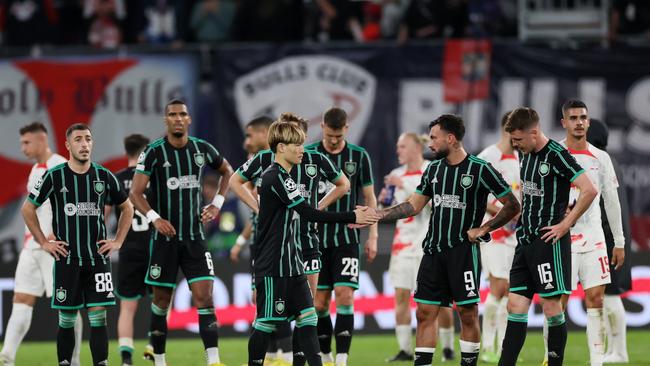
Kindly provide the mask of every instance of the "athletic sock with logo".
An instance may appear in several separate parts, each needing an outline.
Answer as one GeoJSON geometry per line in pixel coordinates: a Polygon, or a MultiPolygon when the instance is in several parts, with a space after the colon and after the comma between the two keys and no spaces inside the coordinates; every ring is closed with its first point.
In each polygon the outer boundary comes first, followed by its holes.
{"type": "Polygon", "coordinates": [[[99,310],[88,311],[88,316],[90,324],[90,347],[94,366],[108,366],[108,333],[106,323],[106,309],[99,310]]]}
{"type": "Polygon", "coordinates": [[[560,313],[560,314],[546,318],[549,327],[548,336],[548,366],[559,366],[563,364],[564,352],[567,340],[567,328],[565,320],[565,313],[560,313]]]}
{"type": "Polygon", "coordinates": [[[336,345],[336,350],[337,354],[348,354],[350,349],[354,325],[354,305],[337,305],[337,315],[335,329],[334,329],[336,345]]]}
{"type": "Polygon", "coordinates": [[[203,342],[209,364],[214,363],[220,363],[218,348],[218,325],[213,306],[211,307],[198,309],[199,327],[199,332],[203,342]]]}
{"type": "Polygon", "coordinates": [[[324,355],[331,353],[331,341],[333,329],[332,323],[329,311],[329,309],[321,312],[317,312],[318,319],[317,328],[317,332],[321,353],[326,354],[324,355]]]}
{"type": "Polygon", "coordinates": [[[508,340],[503,343],[503,348],[499,362],[499,366],[514,366],[517,362],[519,354],[525,342],[528,318],[528,314],[508,314],[508,323],[504,339],[508,340]]]}
{"type": "Polygon", "coordinates": [[[151,311],[150,338],[151,344],[154,350],[154,354],[161,355],[165,353],[166,341],[167,332],[168,332],[166,315],[167,316],[168,309],[164,309],[157,306],[156,304],[152,303],[151,306],[151,311]]]}
{"type": "Polygon", "coordinates": [[[67,366],[71,365],[71,360],[75,344],[74,327],[77,315],[77,311],[71,311],[59,310],[59,323],[57,335],[57,351],[58,361],[60,366],[67,366]]]}
{"type": "Polygon", "coordinates": [[[461,360],[460,366],[476,366],[477,364],[480,347],[480,342],[472,342],[468,341],[460,340],[461,360]]]}
{"type": "Polygon", "coordinates": [[[433,356],[435,352],[435,347],[431,348],[425,347],[416,347],[415,349],[414,366],[430,366],[432,363],[433,356]]]}
{"type": "Polygon", "coordinates": [[[262,322],[255,321],[254,326],[253,324],[254,329],[250,337],[248,345],[248,366],[260,366],[264,364],[264,360],[268,344],[275,329],[274,325],[262,322]]]}

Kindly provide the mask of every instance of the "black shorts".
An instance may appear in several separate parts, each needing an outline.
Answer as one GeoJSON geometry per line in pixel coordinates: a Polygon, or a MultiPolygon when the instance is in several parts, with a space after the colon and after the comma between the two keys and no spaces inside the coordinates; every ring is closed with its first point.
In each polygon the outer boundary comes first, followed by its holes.
{"type": "Polygon", "coordinates": [[[535,293],[542,297],[550,297],[565,294],[571,294],[571,244],[570,235],[568,234],[555,243],[547,243],[538,238],[526,245],[520,245],[516,247],[510,274],[510,291],[531,299],[535,293]]]}
{"type": "Polygon", "coordinates": [[[360,248],[359,244],[348,244],[334,247],[323,248],[321,254],[321,269],[318,281],[317,290],[331,290],[335,287],[340,286],[345,286],[350,287],[356,290],[359,286],[360,260],[359,252],[360,248]]]}
{"type": "Polygon", "coordinates": [[[51,307],[54,309],[69,310],[76,310],[84,307],[88,308],[93,307],[115,305],[115,298],[111,270],[110,260],[108,259],[94,258],[94,265],[89,261],[84,260],[81,267],[77,261],[72,260],[70,264],[66,264],[63,260],[54,262],[54,289],[51,301],[51,307]]]}
{"type": "Polygon", "coordinates": [[[465,305],[476,304],[480,302],[480,295],[479,291],[481,267],[480,258],[480,249],[478,245],[467,243],[447,249],[443,252],[424,255],[420,263],[414,296],[414,301],[418,303],[450,307],[454,301],[457,305],[465,305]]]}
{"type": "Polygon", "coordinates": [[[321,258],[320,260],[321,254],[317,247],[313,248],[306,247],[302,249],[303,265],[304,273],[308,275],[311,274],[315,274],[320,273],[322,267],[321,258]]]}
{"type": "Polygon", "coordinates": [[[210,252],[207,249],[204,240],[186,240],[180,241],[174,240],[168,241],[161,235],[159,240],[155,241],[152,237],[150,241],[150,257],[145,282],[147,285],[175,288],[179,266],[187,280],[188,284],[203,280],[214,280],[214,268],[210,252]]]}
{"type": "Polygon", "coordinates": [[[123,244],[119,251],[119,264],[117,276],[117,287],[115,291],[116,296],[123,300],[136,300],[150,292],[150,286],[145,284],[145,279],[147,272],[149,261],[149,246],[147,242],[139,242],[131,241],[123,244]]]}
{"type": "Polygon", "coordinates": [[[264,322],[281,321],[290,321],[296,318],[302,313],[314,307],[312,296],[306,277],[303,275],[290,277],[279,277],[257,276],[256,279],[256,320],[264,322]]]}

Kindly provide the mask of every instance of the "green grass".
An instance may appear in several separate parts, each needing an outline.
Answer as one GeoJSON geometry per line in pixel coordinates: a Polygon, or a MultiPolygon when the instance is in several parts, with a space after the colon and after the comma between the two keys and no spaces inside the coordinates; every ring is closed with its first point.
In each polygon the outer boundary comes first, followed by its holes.
{"type": "MultiPolygon", "coordinates": [[[[384,359],[394,354],[397,349],[396,342],[393,335],[372,336],[363,335],[354,337],[348,365],[352,366],[357,365],[378,365],[385,364],[384,359]]],[[[170,366],[189,365],[205,365],[201,340],[197,334],[196,339],[171,339],[167,345],[167,360],[170,366]]],[[[56,347],[54,342],[25,342],[19,350],[16,364],[34,366],[56,364],[56,347]]],[[[239,366],[245,363],[247,358],[247,339],[241,338],[220,339],[220,350],[222,361],[229,366],[239,366]]],[[[588,352],[585,332],[570,332],[564,365],[573,365],[584,366],[588,364],[588,352]]],[[[649,365],[647,350],[650,331],[628,331],[628,350],[630,358],[630,365],[649,365]]],[[[528,336],[518,364],[540,366],[543,355],[543,348],[541,332],[531,332],[528,336]]],[[[145,342],[136,340],[136,353],[134,357],[135,365],[152,365],[140,358],[145,342]]],[[[110,347],[110,365],[119,365],[120,359],[118,352],[117,341],[112,341],[110,347]]],[[[91,359],[87,341],[82,351],[82,365],[91,365],[91,359]]],[[[437,351],[433,364],[438,364],[440,355],[437,351]]],[[[459,362],[449,363],[457,366],[459,362]]],[[[405,366],[410,363],[400,363],[405,366]]]]}

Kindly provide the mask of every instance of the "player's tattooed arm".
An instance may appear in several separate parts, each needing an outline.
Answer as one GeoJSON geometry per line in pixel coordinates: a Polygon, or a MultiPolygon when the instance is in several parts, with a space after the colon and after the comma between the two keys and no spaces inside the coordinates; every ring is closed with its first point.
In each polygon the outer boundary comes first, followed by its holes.
{"type": "Polygon", "coordinates": [[[408,200],[404,202],[394,206],[379,211],[379,213],[382,217],[379,221],[390,221],[398,219],[401,219],[416,215],[423,209],[430,199],[428,196],[422,195],[418,193],[414,193],[414,194],[410,196],[408,200]]]}
{"type": "Polygon", "coordinates": [[[510,192],[498,200],[503,204],[503,206],[496,215],[496,216],[482,225],[486,228],[489,232],[499,228],[511,221],[520,211],[521,207],[519,202],[513,194],[510,192]]]}

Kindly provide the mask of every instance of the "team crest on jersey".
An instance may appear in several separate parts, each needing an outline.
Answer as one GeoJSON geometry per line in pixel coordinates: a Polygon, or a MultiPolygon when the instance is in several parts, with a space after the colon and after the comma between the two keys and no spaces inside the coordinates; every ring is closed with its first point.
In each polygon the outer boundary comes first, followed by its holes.
{"type": "Polygon", "coordinates": [[[56,290],[55,296],[58,302],[64,302],[67,298],[67,290],[63,289],[64,288],[60,288],[56,290]]]}
{"type": "Polygon", "coordinates": [[[105,189],[105,185],[104,181],[98,180],[100,181],[94,181],[93,184],[94,189],[97,194],[100,195],[104,193],[105,189]]]}
{"type": "Polygon", "coordinates": [[[349,162],[345,162],[344,167],[346,173],[351,176],[355,174],[357,170],[357,163],[353,161],[347,161],[349,162]]]}
{"type": "Polygon", "coordinates": [[[149,273],[152,279],[157,279],[160,277],[161,273],[161,267],[156,264],[150,266],[150,270],[149,273]]]}
{"type": "Polygon", "coordinates": [[[77,207],[75,204],[71,203],[67,203],[64,207],[64,211],[65,215],[70,216],[72,216],[76,214],[77,212],[77,207]]]}
{"type": "Polygon", "coordinates": [[[290,192],[296,190],[297,186],[295,182],[290,178],[288,178],[288,179],[284,181],[284,185],[287,190],[288,191],[290,192]]]}
{"type": "Polygon", "coordinates": [[[281,314],[284,312],[285,308],[285,301],[281,300],[279,300],[275,302],[275,309],[276,313],[281,314]]]}
{"type": "Polygon", "coordinates": [[[545,176],[549,173],[550,169],[550,165],[546,162],[541,162],[539,166],[538,171],[541,176],[545,176]]]}
{"type": "Polygon", "coordinates": [[[317,173],[317,168],[315,164],[306,164],[305,167],[305,171],[307,176],[311,178],[315,178],[317,173]]]}
{"type": "Polygon", "coordinates": [[[465,189],[466,189],[472,186],[473,182],[473,175],[469,174],[462,174],[461,177],[461,182],[460,180],[461,186],[465,189]]]}
{"type": "Polygon", "coordinates": [[[193,155],[195,164],[199,167],[203,167],[203,166],[205,163],[204,154],[202,153],[196,153],[193,155]]]}

